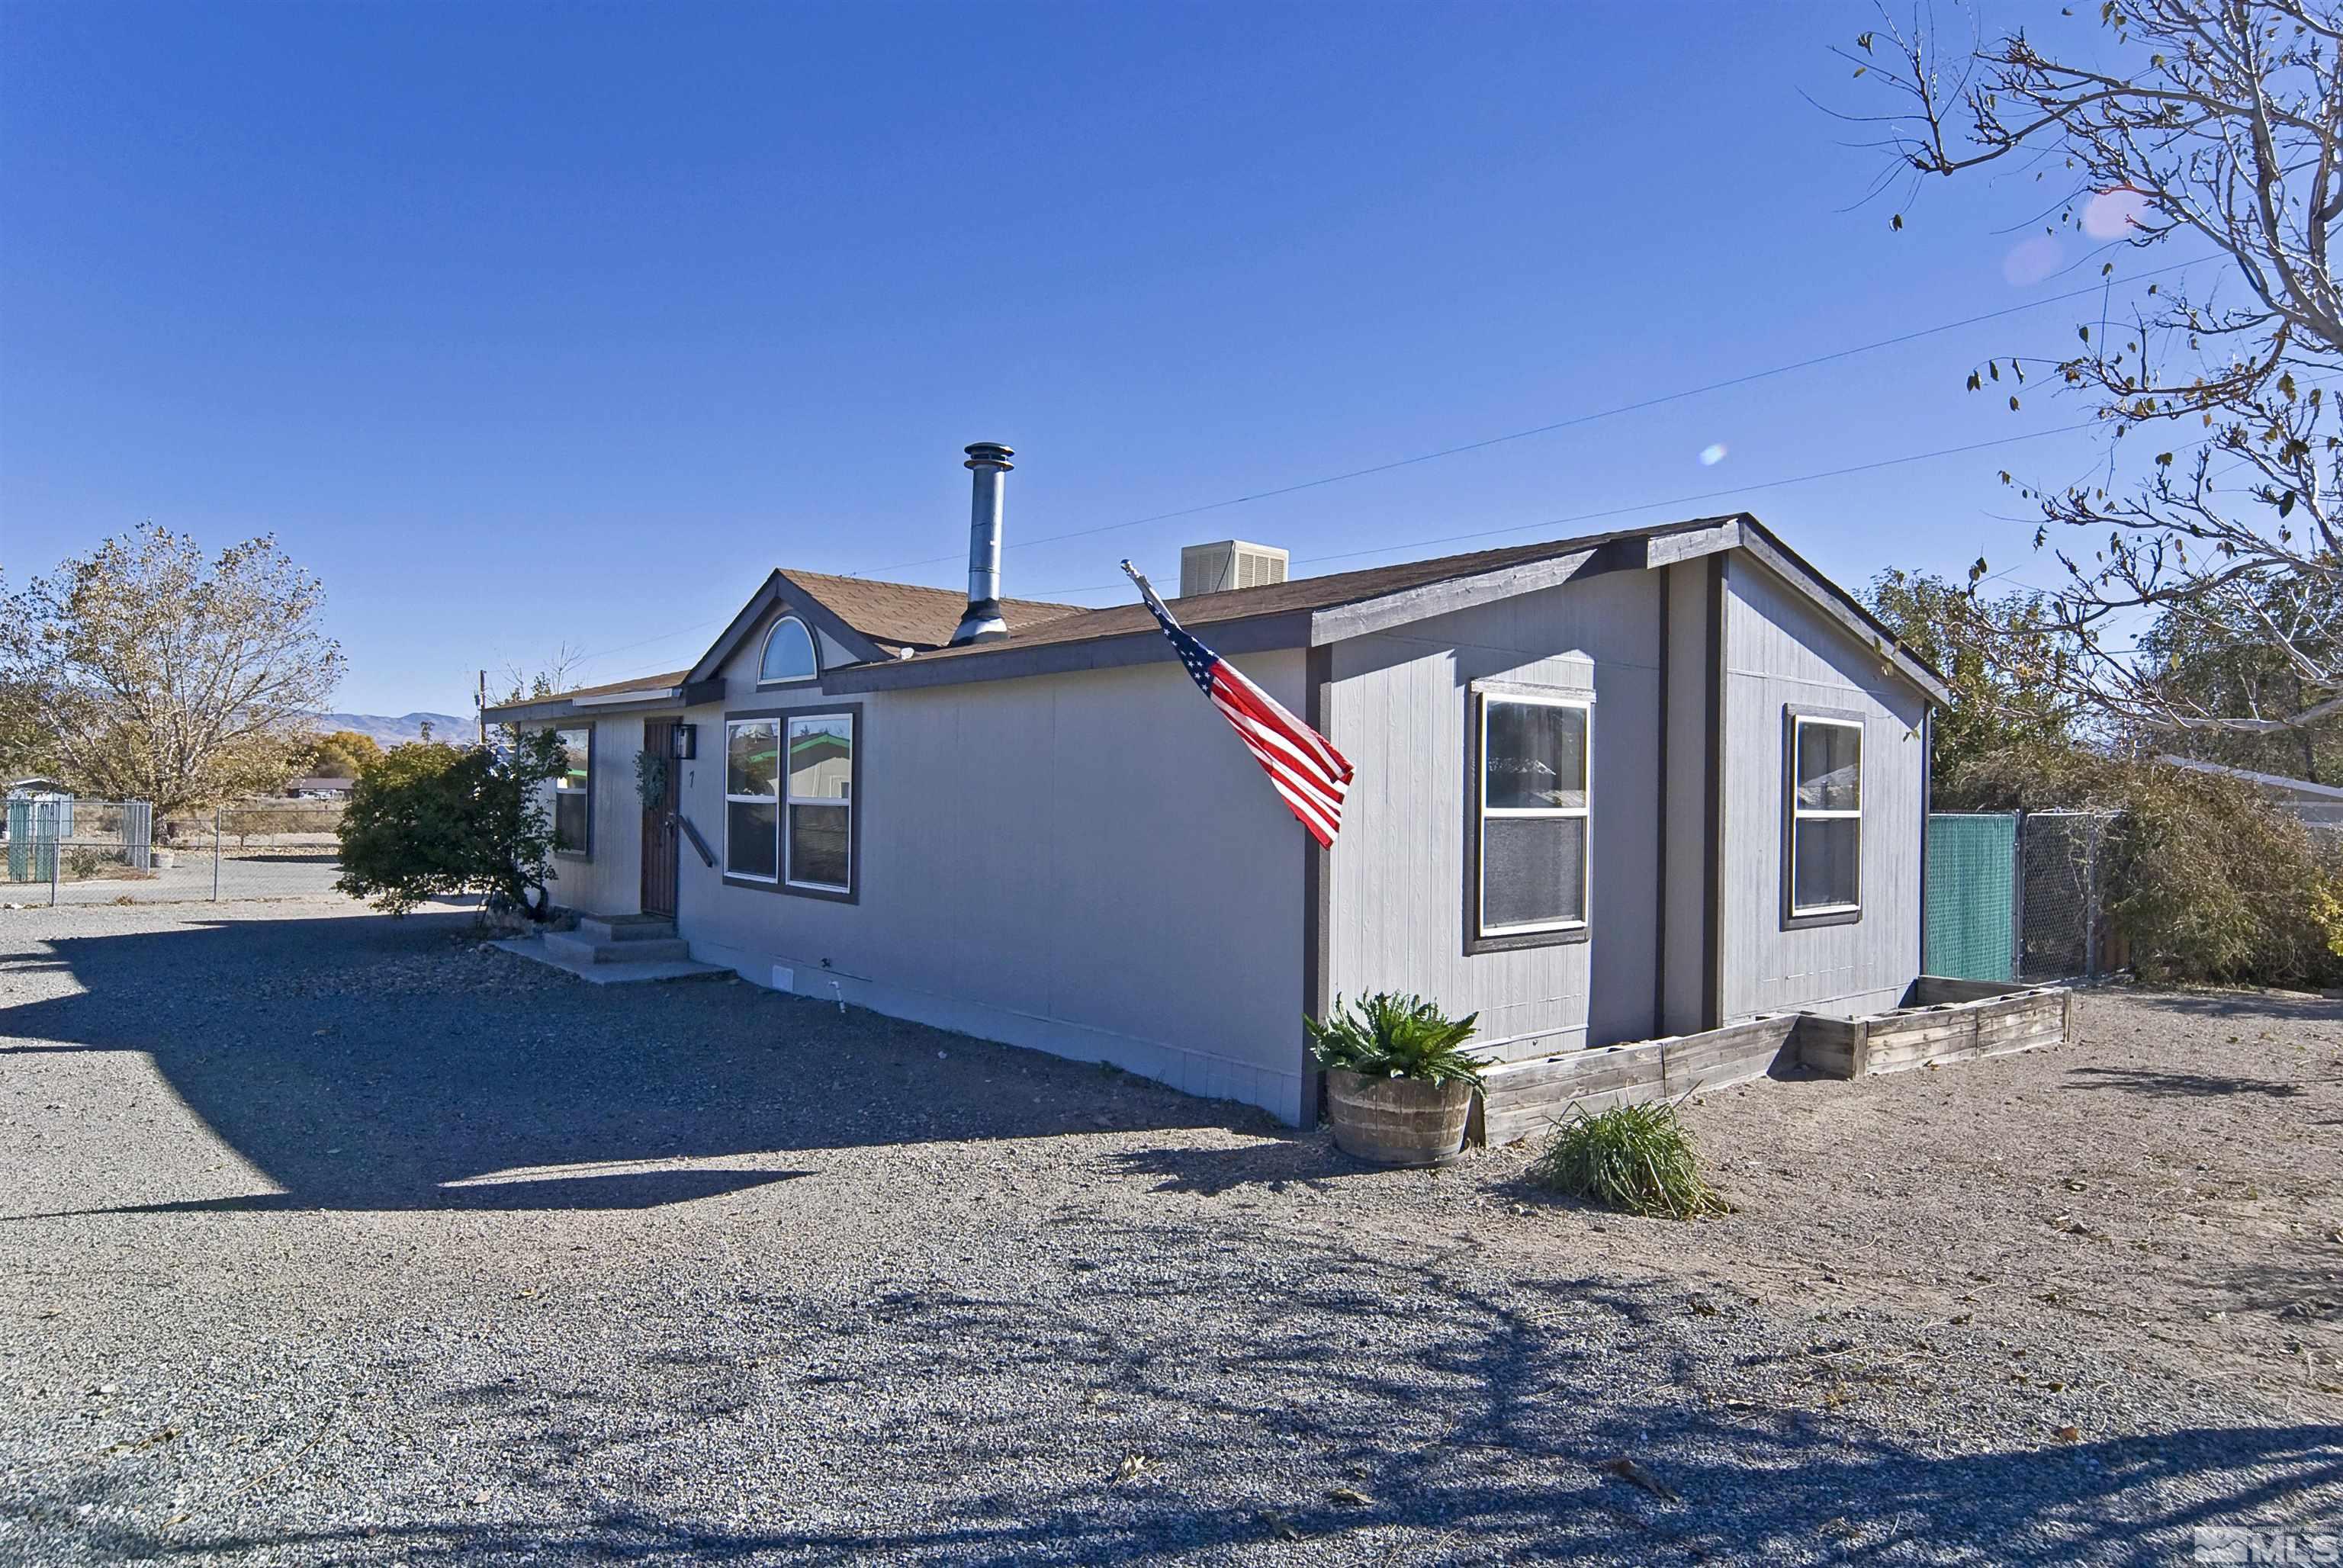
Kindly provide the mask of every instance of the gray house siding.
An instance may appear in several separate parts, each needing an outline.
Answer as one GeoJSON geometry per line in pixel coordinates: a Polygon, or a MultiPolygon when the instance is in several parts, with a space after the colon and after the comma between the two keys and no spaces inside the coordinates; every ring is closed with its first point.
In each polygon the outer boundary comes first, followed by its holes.
{"type": "MultiPolygon", "coordinates": [[[[1294,1121],[1313,1109],[1315,1073],[1305,1073],[1300,1016],[1312,999],[1412,990],[1480,1017],[1480,1048],[1506,1061],[1690,1030],[1780,1008],[1852,1012],[1896,1005],[1918,970],[1925,698],[1830,598],[1779,578],[1746,547],[1645,568],[1588,551],[1569,579],[1499,598],[1459,588],[1418,621],[1351,604],[1277,623],[1235,623],[1222,643],[1292,635],[1319,644],[1236,655],[1234,661],[1287,707],[1315,719],[1359,769],[1337,846],[1321,855],[1168,651],[1119,636],[1094,668],[897,684],[876,664],[823,681],[759,689],[761,624],[694,688],[698,758],[678,764],[681,814],[718,862],[685,847],[679,873],[678,928],[695,955],[762,984],[1081,1060],[1105,1060],[1200,1095],[1244,1101],[1294,1121]],[[1473,694],[1489,682],[1591,698],[1588,925],[1571,940],[1474,940],[1473,694]],[[727,716],[853,711],[853,888],[848,897],[797,893],[725,879],[727,716]],[[1826,924],[1785,919],[1785,712],[1798,707],[1859,716],[1865,728],[1860,917],[1826,924]]],[[[632,771],[644,730],[640,712],[579,719],[597,729],[592,857],[560,860],[558,902],[603,914],[639,909],[639,817],[632,771]]],[[[825,635],[819,648],[827,670],[852,657],[825,635]]]]}
{"type": "Polygon", "coordinates": [[[591,728],[594,732],[591,790],[592,840],[590,853],[583,857],[565,852],[556,854],[552,901],[560,908],[598,915],[633,913],[640,909],[641,809],[635,779],[635,759],[643,745],[643,719],[637,715],[591,719],[582,718],[528,728],[560,729],[591,728]]]}
{"type": "MultiPolygon", "coordinates": [[[[679,928],[699,959],[732,967],[751,981],[1082,1060],[1105,1060],[1200,1095],[1250,1101],[1292,1121],[1301,1112],[1303,841],[1299,829],[1218,714],[1173,662],[1092,673],[856,694],[827,702],[816,689],[754,689],[755,638],[727,673],[727,703],[694,709],[699,758],[682,766],[682,806],[720,861],[714,870],[687,849],[680,872],[679,928]],[[724,884],[724,725],[727,712],[858,705],[860,863],[852,903],[724,884]]],[[[1303,656],[1298,649],[1244,658],[1241,667],[1283,702],[1302,705],[1303,656]]]]}
{"type": "Polygon", "coordinates": [[[1923,696],[1765,568],[1738,552],[1725,558],[1724,762],[1723,1020],[1794,1007],[1850,1014],[1896,1006],[1920,967],[1919,876],[1926,762],[1923,696]],[[1785,709],[1809,706],[1863,716],[1861,916],[1850,923],[1785,929],[1785,709]]]}
{"type": "Polygon", "coordinates": [[[1649,1036],[1653,1032],[1659,806],[1659,573],[1606,574],[1334,644],[1322,711],[1332,740],[1358,767],[1341,838],[1327,858],[1327,989],[1349,996],[1385,990],[1423,993],[1453,1011],[1480,1013],[1480,1048],[1507,1060],[1649,1036]],[[1589,940],[1468,954],[1466,949],[1471,782],[1470,699],[1475,679],[1592,692],[1589,940]]]}

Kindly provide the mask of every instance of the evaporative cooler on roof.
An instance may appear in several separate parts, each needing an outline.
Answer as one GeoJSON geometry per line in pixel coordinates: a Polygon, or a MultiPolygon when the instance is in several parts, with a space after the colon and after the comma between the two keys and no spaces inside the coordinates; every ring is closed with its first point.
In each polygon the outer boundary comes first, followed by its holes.
{"type": "Polygon", "coordinates": [[[1285,549],[1234,539],[1186,547],[1182,550],[1182,598],[1288,580],[1289,552],[1285,549]]]}

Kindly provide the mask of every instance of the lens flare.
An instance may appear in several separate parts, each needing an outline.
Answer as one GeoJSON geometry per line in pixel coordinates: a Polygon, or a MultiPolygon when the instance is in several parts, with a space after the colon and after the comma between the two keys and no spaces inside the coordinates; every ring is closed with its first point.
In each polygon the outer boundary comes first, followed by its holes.
{"type": "Polygon", "coordinates": [[[2149,210],[2144,195],[2127,186],[2118,186],[2096,194],[2086,206],[2080,221],[2086,235],[2096,240],[2109,240],[2130,236],[2142,226],[2149,210]]]}
{"type": "Polygon", "coordinates": [[[1728,450],[1724,443],[1716,443],[1704,447],[1698,455],[1698,460],[1701,465],[1706,467],[1714,467],[1725,459],[1728,450]]]}
{"type": "Polygon", "coordinates": [[[2063,249],[2055,236],[2042,234],[2021,242],[2007,254],[2003,264],[2004,278],[2014,286],[2028,286],[2043,280],[2057,270],[2063,258],[2063,249]]]}

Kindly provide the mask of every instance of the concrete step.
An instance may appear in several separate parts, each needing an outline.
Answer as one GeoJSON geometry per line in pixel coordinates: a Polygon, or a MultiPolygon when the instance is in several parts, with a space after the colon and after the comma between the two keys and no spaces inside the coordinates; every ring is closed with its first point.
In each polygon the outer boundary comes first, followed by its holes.
{"type": "Polygon", "coordinates": [[[600,961],[581,961],[563,956],[549,947],[550,937],[567,933],[550,933],[548,937],[506,939],[492,944],[508,952],[554,967],[596,986],[699,980],[730,980],[736,973],[729,968],[688,960],[645,961],[637,958],[638,951],[654,943],[587,944],[605,955],[600,961]]]}
{"type": "Polygon", "coordinates": [[[638,914],[603,917],[592,916],[580,917],[577,933],[596,942],[639,942],[673,939],[677,934],[673,920],[659,916],[638,914]]]}
{"type": "Polygon", "coordinates": [[[565,962],[574,964],[684,962],[689,960],[688,943],[681,939],[649,937],[617,940],[598,940],[586,931],[587,922],[581,921],[578,932],[549,932],[542,939],[548,954],[565,962]]]}

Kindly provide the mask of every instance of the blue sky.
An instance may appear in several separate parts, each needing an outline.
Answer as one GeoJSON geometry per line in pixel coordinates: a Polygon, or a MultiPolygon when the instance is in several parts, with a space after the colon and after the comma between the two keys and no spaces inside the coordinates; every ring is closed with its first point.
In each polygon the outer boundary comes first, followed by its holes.
{"type": "MultiPolygon", "coordinates": [[[[2011,281],[2037,189],[2026,176],[1928,189],[1897,235],[1886,203],[1849,210],[1877,165],[1801,95],[1867,102],[1828,50],[1874,17],[1864,5],[1424,6],[143,6],[19,4],[0,12],[0,560],[15,581],[148,518],[216,545],[269,530],[325,578],[350,668],[337,707],[467,711],[474,668],[537,665],[567,642],[598,680],[687,665],[773,564],[960,584],[970,440],[1011,444],[1011,544],[1239,496],[1593,412],[2081,287],[2099,268],[2071,241],[2046,280],[2011,281]]],[[[2095,308],[2076,302],[1477,452],[1213,512],[1008,552],[1009,592],[1107,603],[1121,553],[1173,581],[1181,544],[1236,535],[1289,547],[1304,572],[1473,547],[1413,542],[1493,529],[1493,545],[1745,506],[1850,586],[1891,565],[1956,572],[1981,553],[2025,583],[2052,580],[1998,469],[2061,483],[2088,469],[2095,448],[2075,435],[1777,488],[1768,481],[2077,423],[2087,410],[2042,396],[2018,415],[1961,384],[1987,354],[2059,352],[2095,308]],[[1626,507],[1616,520],[1534,526],[1626,507]]],[[[2178,258],[2120,255],[2127,272],[2178,258]]]]}

